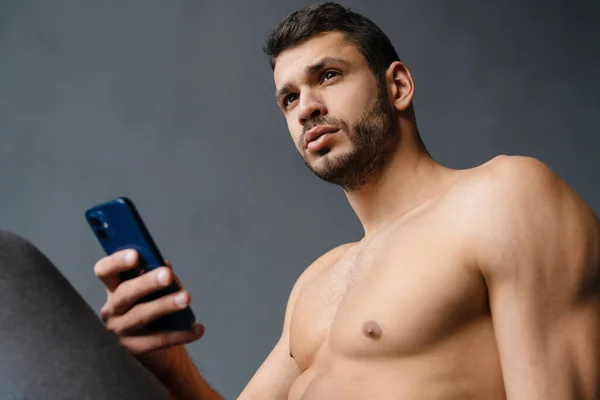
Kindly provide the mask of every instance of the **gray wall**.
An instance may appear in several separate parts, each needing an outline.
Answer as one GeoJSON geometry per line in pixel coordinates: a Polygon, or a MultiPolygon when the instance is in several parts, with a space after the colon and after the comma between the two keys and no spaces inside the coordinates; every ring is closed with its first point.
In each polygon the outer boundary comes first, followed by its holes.
{"type": "MultiPolygon", "coordinates": [[[[92,273],[92,265],[103,254],[82,217],[86,207],[122,194],[134,199],[159,245],[193,295],[193,308],[207,327],[206,337],[188,348],[207,379],[229,399],[236,396],[268,353],[279,334],[287,295],[297,276],[315,258],[334,245],[359,238],[362,232],[340,189],[319,181],[302,165],[272,98],[273,76],[261,51],[263,39],[278,20],[309,1],[160,1],[0,0],[0,226],[28,237],[50,257],[96,311],[105,301],[105,292],[92,273]]],[[[436,160],[451,167],[466,169],[501,153],[535,156],[550,165],[598,211],[600,207],[600,191],[597,184],[599,132],[600,8],[598,2],[555,2],[414,1],[347,1],[343,3],[374,19],[390,36],[417,83],[416,107],[421,133],[436,160]]]]}

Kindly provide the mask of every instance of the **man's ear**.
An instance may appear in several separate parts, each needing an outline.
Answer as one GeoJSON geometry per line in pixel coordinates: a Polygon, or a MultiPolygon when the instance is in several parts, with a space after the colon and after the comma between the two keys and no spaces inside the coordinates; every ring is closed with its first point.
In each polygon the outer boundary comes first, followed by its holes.
{"type": "Polygon", "coordinates": [[[410,105],[414,95],[414,82],[411,73],[403,63],[399,61],[394,61],[388,68],[386,71],[386,84],[389,90],[389,94],[395,108],[399,111],[405,111],[410,105]]]}

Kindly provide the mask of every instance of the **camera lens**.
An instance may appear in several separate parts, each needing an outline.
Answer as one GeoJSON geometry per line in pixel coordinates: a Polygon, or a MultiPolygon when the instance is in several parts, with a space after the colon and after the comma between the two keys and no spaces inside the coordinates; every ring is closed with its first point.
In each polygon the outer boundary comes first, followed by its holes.
{"type": "Polygon", "coordinates": [[[101,220],[96,217],[90,217],[89,220],[91,224],[95,226],[100,226],[101,224],[101,220]]]}
{"type": "Polygon", "coordinates": [[[97,232],[100,238],[104,239],[108,239],[108,235],[106,231],[107,230],[102,229],[98,229],[97,232]]]}

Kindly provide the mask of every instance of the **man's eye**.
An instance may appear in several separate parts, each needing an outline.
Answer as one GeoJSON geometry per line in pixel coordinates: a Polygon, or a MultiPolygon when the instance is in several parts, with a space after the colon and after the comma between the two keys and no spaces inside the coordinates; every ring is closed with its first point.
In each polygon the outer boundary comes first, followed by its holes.
{"type": "Polygon", "coordinates": [[[337,71],[329,70],[331,71],[326,71],[322,76],[322,80],[324,81],[329,80],[338,75],[339,75],[337,71]]]}
{"type": "Polygon", "coordinates": [[[292,102],[296,99],[296,95],[294,94],[290,94],[284,99],[283,103],[286,108],[291,102],[292,102]]]}

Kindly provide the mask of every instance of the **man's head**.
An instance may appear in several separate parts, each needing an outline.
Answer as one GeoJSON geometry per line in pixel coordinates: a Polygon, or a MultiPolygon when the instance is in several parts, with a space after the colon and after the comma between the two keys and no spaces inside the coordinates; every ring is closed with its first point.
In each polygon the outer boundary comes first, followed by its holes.
{"type": "Polygon", "coordinates": [[[384,33],[370,20],[335,3],[323,3],[294,12],[276,26],[263,47],[274,71],[277,103],[285,115],[291,135],[304,162],[316,175],[349,191],[357,190],[372,176],[383,169],[399,142],[402,118],[414,122],[412,111],[412,98],[414,87],[410,74],[400,61],[391,43],[384,33]]]}

